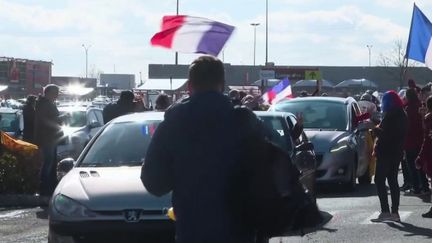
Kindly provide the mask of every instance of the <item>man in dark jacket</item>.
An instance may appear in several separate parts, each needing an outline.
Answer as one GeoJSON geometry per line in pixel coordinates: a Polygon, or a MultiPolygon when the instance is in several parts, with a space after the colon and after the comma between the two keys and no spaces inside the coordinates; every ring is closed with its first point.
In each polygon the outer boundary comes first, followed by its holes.
{"type": "Polygon", "coordinates": [[[403,156],[403,148],[406,135],[407,125],[407,117],[403,107],[403,102],[395,91],[389,91],[384,94],[382,104],[382,109],[384,113],[384,117],[379,127],[375,128],[373,132],[377,135],[377,140],[375,145],[374,152],[377,158],[375,178],[375,182],[381,206],[381,214],[375,219],[370,220],[373,222],[381,222],[389,220],[394,221],[400,221],[400,217],[398,211],[399,208],[400,194],[398,182],[398,168],[403,156]],[[392,206],[390,211],[388,200],[387,189],[385,183],[387,179],[391,192],[392,206]]]}
{"type": "Polygon", "coordinates": [[[29,95],[27,98],[26,103],[23,108],[23,117],[24,123],[23,136],[23,140],[32,143],[34,143],[34,135],[35,115],[35,109],[37,97],[33,95],[29,95]]]}
{"type": "Polygon", "coordinates": [[[57,181],[56,176],[57,158],[57,154],[56,150],[58,142],[62,135],[61,130],[61,123],[58,110],[55,104],[55,101],[59,94],[59,87],[55,85],[47,85],[44,90],[44,95],[39,97],[36,105],[35,114],[35,137],[34,137],[36,145],[38,145],[43,157],[43,162],[40,175],[41,177],[40,194],[43,196],[51,196],[55,188],[57,181]]]}
{"type": "Polygon", "coordinates": [[[105,107],[103,111],[103,116],[104,122],[105,124],[112,120],[113,119],[118,117],[135,111],[134,95],[132,91],[122,91],[120,95],[120,97],[116,104],[110,104],[105,107]]]}
{"type": "MultiPolygon", "coordinates": [[[[191,89],[191,97],[172,106],[166,111],[164,120],[157,129],[149,146],[142,171],[141,178],[146,188],[150,193],[159,196],[172,192],[172,198],[176,219],[176,241],[182,243],[220,242],[233,243],[254,242],[254,232],[241,215],[241,208],[236,206],[233,182],[238,178],[239,150],[242,134],[240,124],[236,119],[233,105],[229,98],[223,95],[224,83],[224,70],[223,63],[214,57],[205,56],[199,58],[192,63],[189,69],[189,85],[191,89]]],[[[254,120],[259,120],[249,111],[254,120]]]]}

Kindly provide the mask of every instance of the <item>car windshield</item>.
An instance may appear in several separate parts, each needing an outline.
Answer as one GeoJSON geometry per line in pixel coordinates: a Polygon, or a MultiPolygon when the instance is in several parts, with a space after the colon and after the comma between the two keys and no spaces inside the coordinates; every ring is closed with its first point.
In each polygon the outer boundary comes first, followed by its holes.
{"type": "Polygon", "coordinates": [[[18,122],[19,122],[16,114],[14,113],[1,113],[0,130],[6,132],[16,132],[18,128],[18,122]]]}
{"type": "Polygon", "coordinates": [[[304,129],[313,129],[332,130],[345,131],[348,125],[347,110],[345,104],[343,103],[328,101],[304,100],[294,100],[287,102],[278,104],[275,109],[278,111],[290,112],[294,114],[302,113],[304,120],[304,129]]]}
{"type": "Polygon", "coordinates": [[[71,127],[82,127],[87,125],[86,111],[64,111],[60,113],[62,119],[63,125],[71,127]]]}
{"type": "Polygon", "coordinates": [[[268,116],[259,116],[259,118],[264,124],[264,126],[266,130],[267,136],[271,142],[272,142],[278,145],[282,148],[287,151],[292,151],[293,147],[291,143],[291,140],[289,136],[289,132],[286,130],[288,129],[285,124],[286,124],[283,117],[274,116],[276,117],[268,116]]]}
{"type": "Polygon", "coordinates": [[[146,121],[142,122],[133,122],[115,123],[107,126],[90,148],[79,166],[84,167],[106,167],[129,166],[141,166],[144,160],[151,138],[160,122],[161,121],[146,121]]]}

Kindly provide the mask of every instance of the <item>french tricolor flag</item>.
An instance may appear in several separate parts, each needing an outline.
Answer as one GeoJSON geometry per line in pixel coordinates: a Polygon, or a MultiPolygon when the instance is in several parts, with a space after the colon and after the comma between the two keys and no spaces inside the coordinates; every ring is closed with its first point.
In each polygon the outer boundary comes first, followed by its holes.
{"type": "Polygon", "coordinates": [[[412,19],[410,33],[407,48],[406,58],[418,61],[426,64],[426,66],[432,69],[432,24],[430,21],[416,5],[414,4],[413,14],[412,19]]]}
{"type": "Polygon", "coordinates": [[[153,36],[150,43],[154,46],[160,46],[180,52],[189,53],[196,53],[209,54],[217,57],[218,55],[232,34],[235,28],[232,26],[204,18],[179,15],[173,16],[164,16],[162,23],[162,30],[153,36]]]}
{"type": "Polygon", "coordinates": [[[275,104],[284,99],[286,99],[293,98],[291,86],[290,82],[288,78],[286,78],[283,80],[266,93],[262,97],[264,101],[270,104],[275,104]]]}

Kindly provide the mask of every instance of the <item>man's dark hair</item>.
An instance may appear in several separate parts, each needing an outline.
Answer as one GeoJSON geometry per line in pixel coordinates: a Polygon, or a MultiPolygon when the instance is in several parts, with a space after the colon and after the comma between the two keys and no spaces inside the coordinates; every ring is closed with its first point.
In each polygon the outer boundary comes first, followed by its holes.
{"type": "Polygon", "coordinates": [[[189,68],[189,80],[190,84],[194,89],[203,90],[209,90],[213,89],[217,87],[221,84],[225,84],[225,75],[223,63],[218,59],[214,57],[210,56],[202,56],[197,59],[193,61],[189,68]]]}
{"type": "Polygon", "coordinates": [[[120,95],[119,101],[117,102],[124,104],[128,104],[133,103],[133,101],[135,97],[132,91],[128,90],[126,91],[122,91],[120,95]]]}
{"type": "Polygon", "coordinates": [[[426,105],[428,110],[431,111],[432,111],[432,96],[429,96],[426,101],[426,105]]]}
{"type": "Polygon", "coordinates": [[[159,94],[155,101],[155,108],[158,110],[163,110],[167,109],[170,105],[170,103],[168,95],[164,94],[159,94]]]}
{"type": "Polygon", "coordinates": [[[50,84],[46,86],[45,85],[44,91],[44,95],[47,95],[45,94],[53,92],[56,91],[54,92],[59,92],[60,89],[58,88],[60,87],[54,84],[50,84]]]}

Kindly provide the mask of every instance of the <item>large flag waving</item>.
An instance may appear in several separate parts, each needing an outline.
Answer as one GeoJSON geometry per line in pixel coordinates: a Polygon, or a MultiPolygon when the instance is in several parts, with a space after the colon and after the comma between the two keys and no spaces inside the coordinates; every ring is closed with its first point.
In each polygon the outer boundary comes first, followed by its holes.
{"type": "Polygon", "coordinates": [[[266,93],[262,97],[264,101],[270,104],[275,104],[284,99],[288,98],[292,98],[292,91],[290,82],[288,78],[286,78],[283,80],[266,93]]]}
{"type": "Polygon", "coordinates": [[[411,27],[407,49],[406,58],[418,61],[426,64],[426,66],[432,69],[432,24],[429,20],[418,7],[414,4],[413,14],[412,18],[411,27]]]}
{"type": "Polygon", "coordinates": [[[216,56],[218,55],[233,32],[235,28],[229,25],[204,18],[178,15],[174,16],[164,16],[162,23],[162,30],[154,35],[151,40],[151,44],[154,46],[160,46],[180,52],[189,53],[199,53],[208,54],[216,56]]]}

